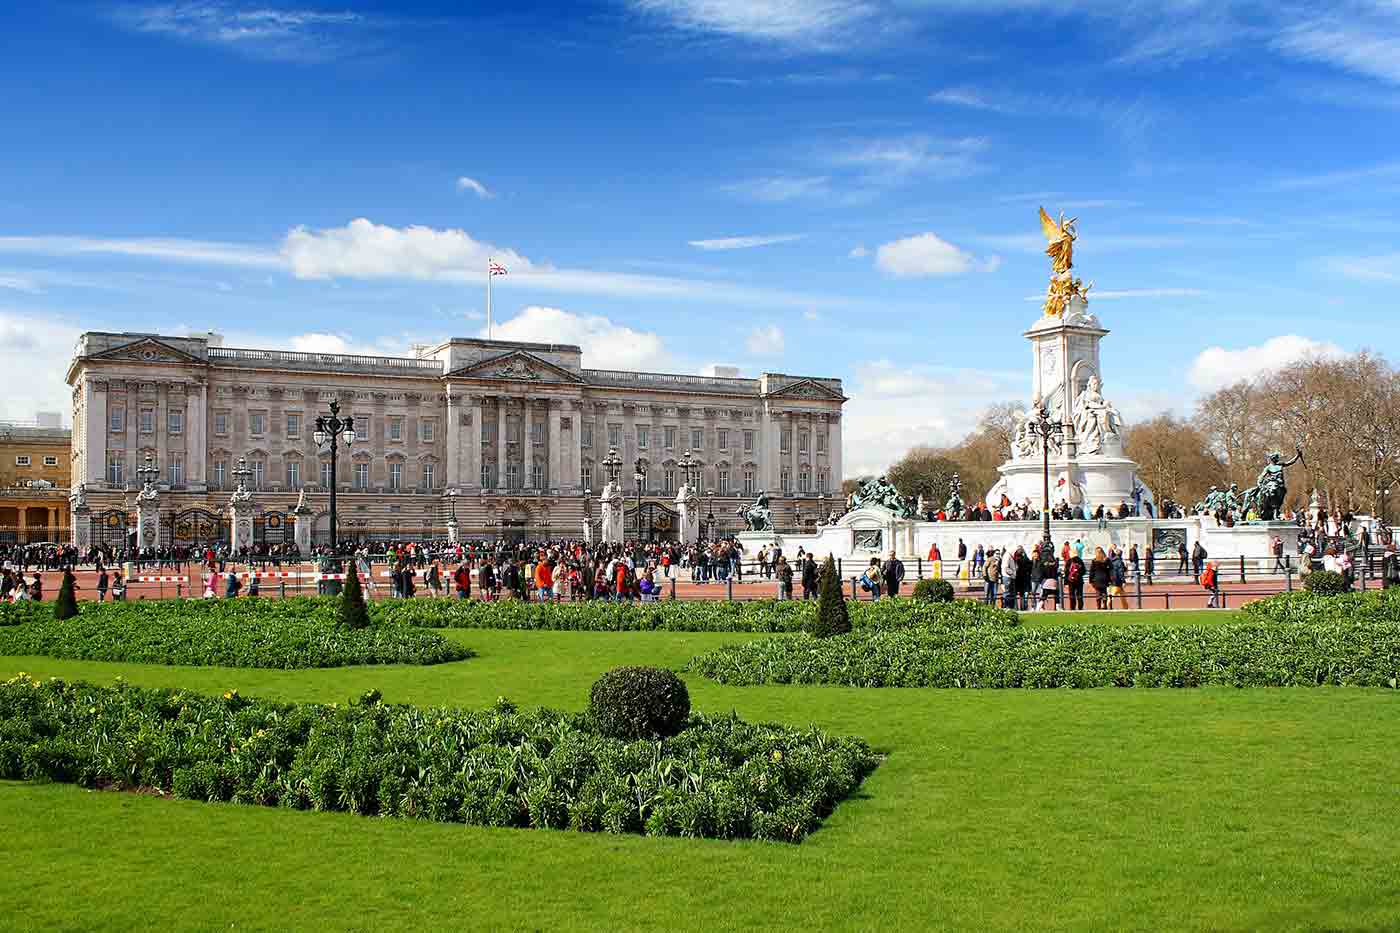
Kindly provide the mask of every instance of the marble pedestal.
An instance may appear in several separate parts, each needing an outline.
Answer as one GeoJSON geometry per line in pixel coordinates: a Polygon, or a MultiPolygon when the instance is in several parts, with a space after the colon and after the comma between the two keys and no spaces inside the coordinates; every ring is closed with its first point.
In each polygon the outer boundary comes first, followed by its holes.
{"type": "Polygon", "coordinates": [[[313,529],[314,516],[311,509],[303,507],[293,510],[294,524],[294,543],[300,554],[304,556],[309,555],[312,551],[313,529]]]}
{"type": "Polygon", "coordinates": [[[254,544],[254,512],[251,496],[244,491],[242,496],[236,491],[232,498],[229,507],[231,530],[231,549],[234,554],[245,548],[251,549],[254,544]]]}
{"type": "Polygon", "coordinates": [[[137,510],[138,514],[137,541],[137,549],[142,550],[157,548],[159,544],[159,501],[157,497],[138,496],[137,510]]]}
{"type": "Polygon", "coordinates": [[[91,519],[91,509],[85,505],[72,507],[71,516],[71,544],[81,552],[85,551],[92,546],[91,519]]]}

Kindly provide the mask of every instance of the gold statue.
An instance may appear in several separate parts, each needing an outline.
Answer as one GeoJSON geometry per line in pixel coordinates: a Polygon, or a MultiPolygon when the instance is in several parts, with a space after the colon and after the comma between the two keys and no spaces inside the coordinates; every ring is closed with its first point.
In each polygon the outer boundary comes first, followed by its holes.
{"type": "Polygon", "coordinates": [[[1066,273],[1072,266],[1073,243],[1077,236],[1076,223],[1078,218],[1072,218],[1066,221],[1062,211],[1058,222],[1052,219],[1041,206],[1039,213],[1043,231],[1048,243],[1046,253],[1052,260],[1053,271],[1057,274],[1066,273]]]}

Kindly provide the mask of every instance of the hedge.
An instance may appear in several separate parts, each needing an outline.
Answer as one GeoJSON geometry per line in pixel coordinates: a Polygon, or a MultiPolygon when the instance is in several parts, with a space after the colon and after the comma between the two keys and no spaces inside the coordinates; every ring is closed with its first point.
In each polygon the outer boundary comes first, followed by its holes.
{"type": "Polygon", "coordinates": [[[473,652],[432,632],[390,622],[352,630],[337,624],[338,598],[276,600],[173,600],[86,604],[78,617],[56,621],[49,605],[16,603],[10,617],[24,622],[0,628],[0,655],[39,655],[75,659],[166,664],[268,668],[310,668],[373,664],[435,664],[469,658],[473,652]]]}
{"type": "Polygon", "coordinates": [[[1242,687],[1342,685],[1396,688],[1400,673],[1400,626],[1392,621],[1319,619],[1284,625],[1271,622],[1228,623],[1216,626],[1071,626],[1044,628],[923,626],[905,629],[872,629],[822,641],[800,634],[727,647],[692,660],[687,669],[728,685],[787,684],[830,684],[865,687],[1013,688],[1184,687],[1219,685],[1242,687]]]}
{"type": "Polygon", "coordinates": [[[0,778],[73,782],[85,787],[156,791],[187,798],[495,826],[800,842],[878,763],[863,741],[772,724],[748,724],[733,716],[692,716],[680,735],[660,741],[623,742],[593,732],[587,716],[543,710],[521,714],[506,700],[480,711],[383,704],[373,691],[346,706],[284,703],[244,698],[233,692],[214,698],[184,691],[31,680],[23,676],[0,684],[0,778]]]}

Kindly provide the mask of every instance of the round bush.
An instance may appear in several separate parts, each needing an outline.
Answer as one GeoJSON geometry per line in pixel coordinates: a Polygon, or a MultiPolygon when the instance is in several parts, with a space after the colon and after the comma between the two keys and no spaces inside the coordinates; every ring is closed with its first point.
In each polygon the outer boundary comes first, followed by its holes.
{"type": "Polygon", "coordinates": [[[1336,595],[1346,592],[1345,580],[1342,575],[1332,571],[1320,570],[1309,574],[1303,579],[1304,586],[1307,591],[1321,595],[1336,595]]]}
{"type": "Polygon", "coordinates": [[[954,589],[951,583],[942,579],[930,579],[919,580],[914,586],[912,595],[917,600],[939,603],[947,603],[954,601],[954,589]]]}
{"type": "Polygon", "coordinates": [[[604,735],[625,740],[665,738],[677,734],[684,728],[690,712],[690,700],[685,683],[672,671],[650,667],[620,667],[607,672],[592,685],[590,696],[590,711],[599,729],[604,735]]]}

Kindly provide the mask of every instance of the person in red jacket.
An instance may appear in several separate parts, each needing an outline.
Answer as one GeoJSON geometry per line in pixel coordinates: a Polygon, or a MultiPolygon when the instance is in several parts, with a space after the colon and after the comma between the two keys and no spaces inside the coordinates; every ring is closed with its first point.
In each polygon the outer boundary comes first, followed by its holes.
{"type": "Polygon", "coordinates": [[[930,561],[942,561],[941,552],[937,544],[935,541],[931,547],[927,559],[930,561]]]}

